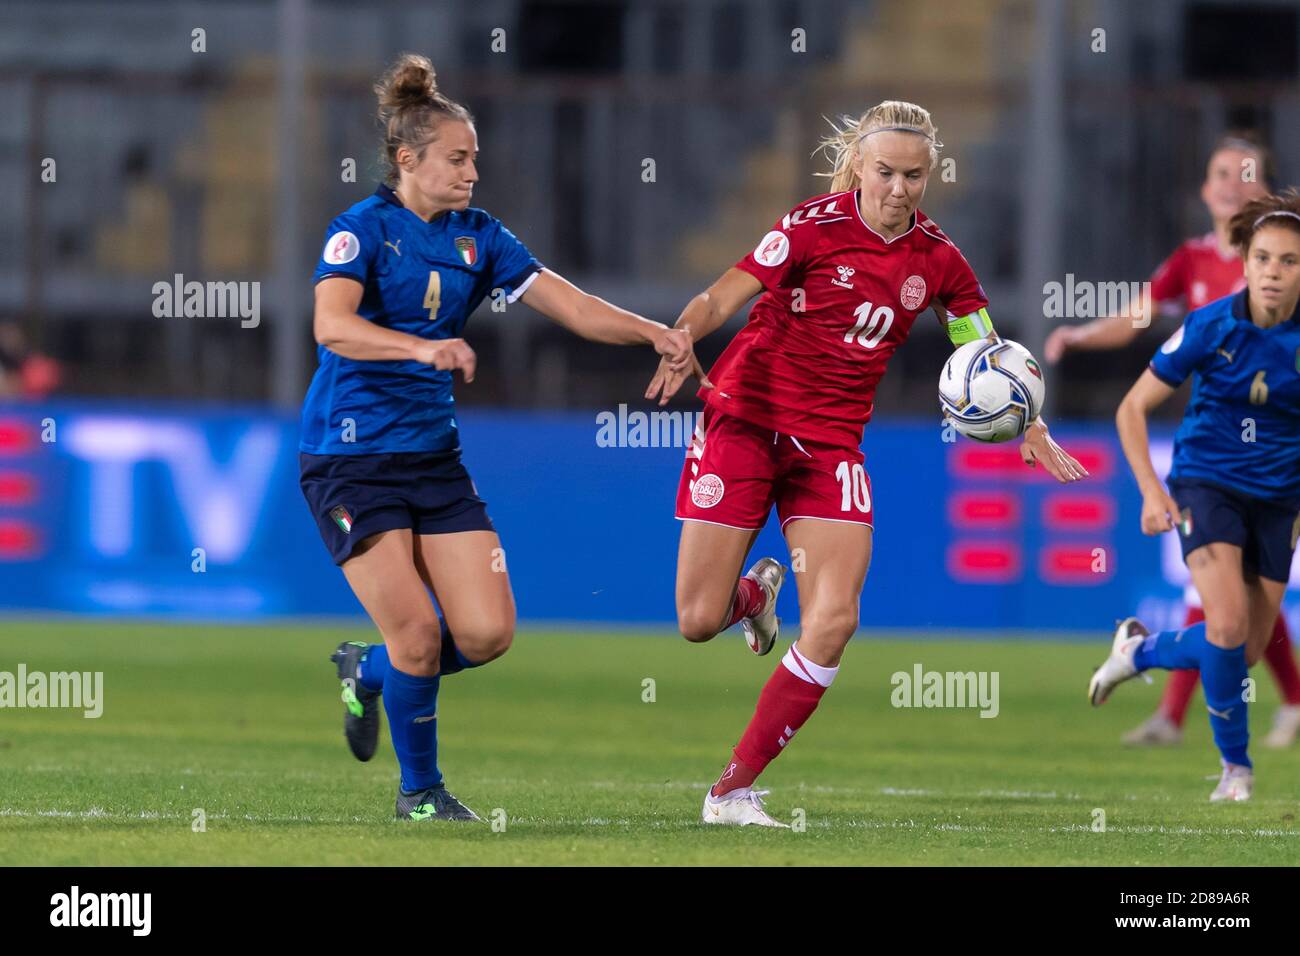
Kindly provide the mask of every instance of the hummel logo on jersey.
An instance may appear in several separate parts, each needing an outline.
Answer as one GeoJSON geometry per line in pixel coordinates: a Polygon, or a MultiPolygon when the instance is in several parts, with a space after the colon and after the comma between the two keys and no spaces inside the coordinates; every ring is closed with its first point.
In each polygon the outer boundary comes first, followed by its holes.
{"type": "Polygon", "coordinates": [[[398,239],[395,245],[392,241],[385,241],[384,245],[391,248],[399,257],[401,256],[400,245],[401,239],[398,239]]]}
{"type": "Polygon", "coordinates": [[[845,266],[837,266],[836,268],[839,275],[839,279],[831,279],[831,283],[842,288],[853,289],[853,284],[848,280],[854,275],[856,270],[854,268],[845,266]]]}
{"type": "Polygon", "coordinates": [[[821,218],[832,215],[841,216],[845,215],[842,210],[838,209],[837,205],[840,200],[838,198],[824,204],[816,204],[805,209],[798,209],[784,216],[782,222],[783,229],[788,229],[805,221],[821,218]]]}

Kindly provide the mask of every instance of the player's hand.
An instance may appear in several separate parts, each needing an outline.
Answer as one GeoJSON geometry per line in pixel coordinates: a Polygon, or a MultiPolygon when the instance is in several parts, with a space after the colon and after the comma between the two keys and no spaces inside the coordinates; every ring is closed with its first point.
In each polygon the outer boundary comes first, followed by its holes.
{"type": "Polygon", "coordinates": [[[463,372],[464,381],[468,383],[474,380],[476,365],[476,353],[461,337],[441,340],[426,340],[416,345],[413,351],[413,359],[427,365],[431,365],[440,370],[450,370],[459,369],[463,372]]]}
{"type": "Polygon", "coordinates": [[[1141,529],[1144,534],[1154,536],[1175,529],[1180,519],[1180,508],[1164,487],[1160,486],[1152,489],[1144,494],[1141,516],[1141,529]]]}
{"type": "Polygon", "coordinates": [[[693,357],[693,341],[689,329],[663,329],[656,337],[654,343],[655,350],[668,364],[673,372],[689,374],[693,357]]]}
{"type": "Polygon", "coordinates": [[[1046,426],[1039,420],[1031,424],[1027,430],[1020,448],[1023,461],[1034,468],[1040,461],[1047,471],[1060,482],[1067,483],[1081,479],[1089,474],[1079,462],[1066,452],[1051,438],[1046,426]]]}
{"type": "Polygon", "coordinates": [[[657,397],[659,406],[666,405],[680,388],[684,381],[692,375],[696,376],[704,388],[712,388],[713,384],[708,378],[694,353],[691,353],[689,366],[682,371],[674,371],[666,357],[661,360],[658,368],[645,393],[645,398],[653,402],[657,397]]]}
{"type": "Polygon", "coordinates": [[[1054,365],[1078,342],[1078,326],[1060,326],[1051,332],[1045,341],[1043,354],[1046,361],[1049,365],[1054,365]]]}

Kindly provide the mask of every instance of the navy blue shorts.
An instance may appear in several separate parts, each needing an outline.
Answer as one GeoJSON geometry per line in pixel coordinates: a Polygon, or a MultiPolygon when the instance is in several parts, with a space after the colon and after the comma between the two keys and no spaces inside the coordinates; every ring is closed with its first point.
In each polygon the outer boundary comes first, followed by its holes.
{"type": "Polygon", "coordinates": [[[1217,541],[1242,547],[1243,568],[1270,580],[1285,582],[1289,580],[1292,558],[1300,531],[1300,508],[1293,504],[1250,496],[1243,493],[1197,480],[1171,480],[1168,484],[1170,493],[1181,509],[1180,541],[1184,558],[1196,548],[1217,541]]]}
{"type": "Polygon", "coordinates": [[[460,449],[442,452],[318,456],[300,452],[300,486],[336,566],[345,562],[362,540],[379,532],[410,527],[418,535],[495,529],[460,457],[460,449]]]}

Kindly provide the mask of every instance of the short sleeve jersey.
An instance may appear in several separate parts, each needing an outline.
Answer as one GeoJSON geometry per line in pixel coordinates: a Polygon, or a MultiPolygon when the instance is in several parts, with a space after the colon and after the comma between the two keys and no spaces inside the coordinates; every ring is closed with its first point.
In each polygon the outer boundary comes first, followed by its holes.
{"type": "Polygon", "coordinates": [[[859,445],[873,409],[874,391],[896,349],[905,341],[916,317],[937,301],[952,315],[966,315],[987,307],[987,298],[966,259],[934,222],[917,210],[909,229],[888,241],[870,228],[860,214],[857,190],[817,196],[802,203],[781,219],[736,266],[759,279],[765,290],[753,306],[746,326],[736,335],[708,373],[715,387],[698,394],[717,410],[797,438],[833,443],[859,445]]]}
{"type": "Polygon", "coordinates": [[[1176,437],[1170,478],[1197,479],[1224,486],[1254,497],[1300,503],[1300,313],[1266,330],[1257,326],[1249,318],[1247,291],[1217,300],[1191,313],[1151,360],[1150,369],[1160,379],[1175,389],[1191,376],[1194,389],[1176,437]]]}
{"type": "MultiPolygon", "coordinates": [[[[331,277],[346,277],[364,288],[357,314],[381,326],[433,340],[461,337],[470,314],[495,289],[511,303],[523,294],[543,267],[502,223],[479,208],[445,212],[427,222],[403,206],[393,190],[382,184],[374,195],[354,205],[331,222],[314,276],[316,283],[331,277]]],[[[413,360],[369,361],[349,359],[319,345],[318,364],[302,408],[300,450],[312,454],[368,454],[439,451],[458,447],[451,373],[413,360]]]]}

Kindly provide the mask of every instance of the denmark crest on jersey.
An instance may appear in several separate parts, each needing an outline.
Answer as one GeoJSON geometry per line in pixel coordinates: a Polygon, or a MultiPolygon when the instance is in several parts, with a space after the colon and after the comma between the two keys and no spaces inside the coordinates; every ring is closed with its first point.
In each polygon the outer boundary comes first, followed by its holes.
{"type": "Polygon", "coordinates": [[[899,294],[901,304],[910,311],[916,311],[925,300],[926,290],[926,284],[924,278],[915,274],[908,277],[902,284],[899,294]]]}
{"type": "Polygon", "coordinates": [[[461,236],[455,238],[455,246],[458,253],[467,266],[473,266],[477,260],[477,255],[476,242],[474,237],[466,236],[461,236]]]}

